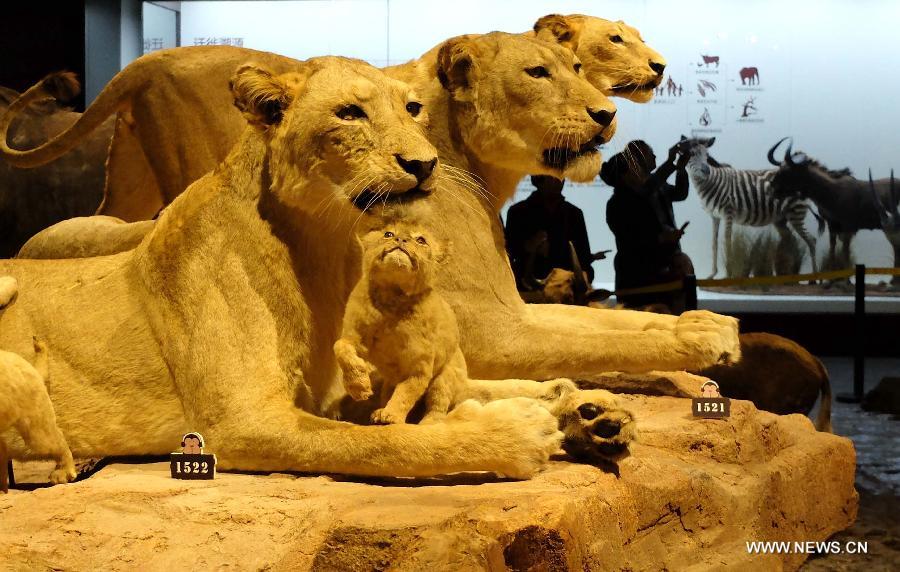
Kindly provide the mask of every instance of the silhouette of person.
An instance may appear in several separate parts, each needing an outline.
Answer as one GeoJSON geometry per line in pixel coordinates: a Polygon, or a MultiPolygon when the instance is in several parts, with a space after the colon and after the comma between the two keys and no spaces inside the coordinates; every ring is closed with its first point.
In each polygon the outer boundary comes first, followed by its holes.
{"type": "MultiPolygon", "coordinates": [[[[685,168],[689,159],[689,153],[680,151],[678,145],[670,147],[666,161],[657,168],[655,154],[648,144],[640,139],[627,144],[625,150],[611,157],[602,167],[600,177],[615,190],[607,205],[606,216],[607,222],[616,239],[617,252],[614,259],[616,290],[642,287],[674,280],[693,273],[693,267],[689,258],[681,251],[680,240],[685,231],[676,227],[672,202],[685,200],[689,189],[688,178],[685,168]],[[675,186],[666,182],[673,172],[677,172],[675,186]]],[[[619,301],[629,308],[641,308],[656,304],[664,304],[677,314],[685,310],[683,292],[664,292],[619,296],[619,301]]]]}
{"type": "Polygon", "coordinates": [[[606,257],[600,253],[593,255],[590,250],[588,236],[582,210],[565,200],[563,193],[564,181],[545,175],[535,175],[530,178],[536,189],[524,200],[511,206],[508,211],[505,232],[507,250],[519,290],[530,289],[529,280],[545,278],[554,267],[573,271],[572,258],[568,243],[572,242],[582,269],[587,273],[589,282],[593,280],[594,272],[590,264],[594,261],[606,257]]]}

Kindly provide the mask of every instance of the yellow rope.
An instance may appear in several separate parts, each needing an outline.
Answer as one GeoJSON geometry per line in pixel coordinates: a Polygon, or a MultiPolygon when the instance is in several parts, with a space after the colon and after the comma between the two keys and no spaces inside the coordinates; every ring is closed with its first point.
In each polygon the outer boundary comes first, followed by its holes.
{"type": "MultiPolygon", "coordinates": [[[[842,270],[802,274],[740,278],[710,279],[701,279],[696,281],[697,287],[755,286],[784,284],[815,280],[834,280],[855,277],[855,269],[842,270]]],[[[617,296],[624,296],[682,290],[684,286],[683,280],[677,280],[669,282],[643,287],[623,289],[613,292],[617,296]]],[[[865,275],[881,275],[900,276],[900,268],[880,267],[865,267],[865,275]]]]}

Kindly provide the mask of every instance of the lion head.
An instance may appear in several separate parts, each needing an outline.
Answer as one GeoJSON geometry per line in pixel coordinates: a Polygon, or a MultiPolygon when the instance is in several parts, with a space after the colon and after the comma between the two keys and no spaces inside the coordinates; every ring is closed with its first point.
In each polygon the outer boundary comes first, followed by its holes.
{"type": "Polygon", "coordinates": [[[427,113],[410,87],[364,62],[340,57],[311,58],[296,70],[279,76],[255,65],[242,65],[230,80],[235,103],[251,124],[263,133],[267,144],[273,190],[283,203],[300,208],[322,207],[327,200],[348,199],[359,209],[365,209],[376,201],[426,195],[434,190],[434,174],[438,167],[437,151],[426,139],[423,127],[428,119],[427,113]],[[325,189],[324,197],[308,196],[317,189],[325,189]]]}
{"type": "Polygon", "coordinates": [[[519,35],[494,32],[484,35],[455,37],[441,44],[437,56],[437,75],[444,88],[449,91],[455,124],[471,156],[480,162],[519,173],[545,174],[577,181],[590,181],[599,170],[601,158],[597,147],[611,138],[616,128],[614,104],[583,78],[580,61],[573,52],[557,44],[519,35]]]}
{"type": "Polygon", "coordinates": [[[369,232],[362,238],[366,269],[370,284],[381,290],[398,291],[407,296],[419,294],[431,289],[434,280],[435,268],[442,257],[442,250],[431,235],[421,228],[407,223],[394,223],[382,229],[369,232]]]}
{"type": "Polygon", "coordinates": [[[535,23],[534,30],[539,38],[557,42],[573,50],[582,63],[585,78],[593,85],[607,95],[622,97],[640,103],[650,101],[655,89],[662,82],[667,60],[646,44],[637,29],[621,21],[613,22],[599,18],[581,15],[553,15],[543,16],[535,23]]]}

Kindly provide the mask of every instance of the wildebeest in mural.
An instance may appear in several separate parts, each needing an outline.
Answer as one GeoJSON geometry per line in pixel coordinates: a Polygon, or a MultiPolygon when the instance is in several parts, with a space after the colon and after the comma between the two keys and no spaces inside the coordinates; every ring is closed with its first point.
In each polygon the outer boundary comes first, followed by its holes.
{"type": "Polygon", "coordinates": [[[703,61],[697,64],[698,68],[704,65],[708,68],[710,64],[715,64],[717,69],[719,65],[720,56],[715,56],[701,55],[703,61]]]}
{"type": "MultiPolygon", "coordinates": [[[[769,152],[769,161],[778,168],[771,181],[776,197],[808,199],[815,203],[829,230],[829,257],[834,260],[837,237],[841,239],[844,255],[848,254],[852,239],[859,230],[882,230],[893,246],[895,268],[900,262],[900,238],[897,226],[898,192],[892,187],[890,179],[879,179],[871,183],[854,178],[849,169],[831,170],[812,158],[800,152],[794,152],[790,143],[780,164],[774,160],[773,152],[769,152]]],[[[894,277],[892,284],[900,283],[899,277],[894,277]]]]}
{"type": "Polygon", "coordinates": [[[759,84],[759,73],[757,67],[746,67],[741,69],[739,73],[741,79],[742,85],[755,85],[759,84]]]}

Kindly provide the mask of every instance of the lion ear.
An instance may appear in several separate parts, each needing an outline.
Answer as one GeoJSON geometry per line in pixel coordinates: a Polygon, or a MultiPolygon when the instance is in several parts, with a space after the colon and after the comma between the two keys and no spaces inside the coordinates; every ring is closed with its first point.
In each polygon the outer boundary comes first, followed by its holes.
{"type": "Polygon", "coordinates": [[[574,51],[577,47],[580,27],[573,17],[556,14],[551,14],[541,18],[535,23],[534,28],[537,37],[545,41],[555,42],[574,51]]]}
{"type": "Polygon", "coordinates": [[[280,123],[285,111],[292,101],[292,97],[288,86],[271,72],[263,68],[250,64],[245,64],[238,68],[230,81],[230,86],[234,99],[234,104],[243,114],[251,124],[265,128],[280,123]]]}
{"type": "Polygon", "coordinates": [[[476,66],[475,62],[477,53],[474,43],[468,37],[462,36],[446,41],[440,48],[437,59],[437,75],[443,87],[452,93],[455,99],[459,101],[471,101],[471,88],[476,66]]]}

